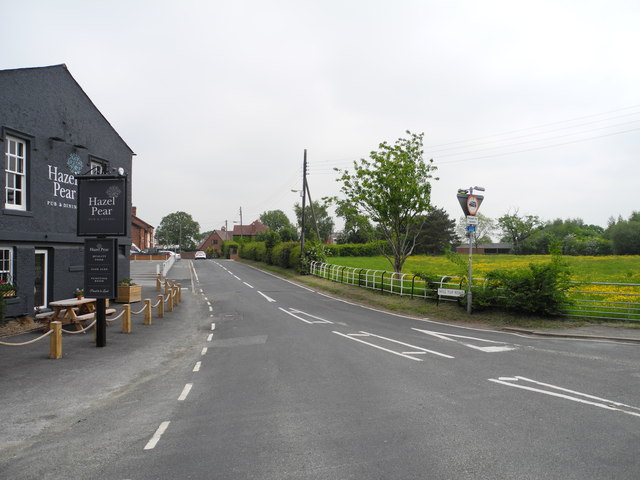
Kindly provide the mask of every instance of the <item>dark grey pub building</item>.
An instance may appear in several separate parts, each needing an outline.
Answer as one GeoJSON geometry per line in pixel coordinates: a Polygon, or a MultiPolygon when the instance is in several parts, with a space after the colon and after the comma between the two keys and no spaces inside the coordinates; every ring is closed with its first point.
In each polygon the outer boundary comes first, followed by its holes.
{"type": "MultiPolygon", "coordinates": [[[[15,285],[15,294],[6,297],[6,317],[32,315],[35,309],[47,306],[50,301],[72,297],[75,289],[83,285],[83,238],[77,236],[77,175],[112,173],[120,167],[130,176],[133,152],[92,102],[63,64],[46,67],[17,69],[0,71],[0,147],[3,153],[0,189],[0,281],[15,285]]],[[[127,237],[118,237],[118,279],[129,276],[130,231],[127,237]]],[[[127,211],[131,212],[131,180],[128,176],[127,211]]]]}

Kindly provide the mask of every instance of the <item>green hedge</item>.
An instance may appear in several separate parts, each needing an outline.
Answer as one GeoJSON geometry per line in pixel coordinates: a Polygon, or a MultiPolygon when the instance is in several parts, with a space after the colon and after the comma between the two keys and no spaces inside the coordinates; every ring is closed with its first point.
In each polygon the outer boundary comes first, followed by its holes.
{"type": "Polygon", "coordinates": [[[324,247],[328,257],[363,257],[380,255],[387,244],[385,241],[377,241],[375,242],[371,242],[364,244],[341,244],[327,245],[324,247]]]}

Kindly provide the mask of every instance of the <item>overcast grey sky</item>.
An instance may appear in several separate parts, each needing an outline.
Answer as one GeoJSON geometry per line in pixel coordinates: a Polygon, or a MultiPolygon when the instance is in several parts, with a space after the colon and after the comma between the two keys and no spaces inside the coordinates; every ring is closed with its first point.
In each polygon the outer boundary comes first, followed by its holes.
{"type": "Polygon", "coordinates": [[[133,150],[133,201],[141,218],[157,227],[164,215],[180,210],[191,213],[205,231],[239,220],[239,207],[247,224],[266,210],[281,209],[293,220],[293,204],[300,199],[289,190],[301,188],[303,149],[308,149],[310,190],[314,200],[339,192],[333,167],[348,168],[353,160],[364,157],[382,141],[393,142],[407,130],[425,133],[425,157],[434,159],[440,181],[433,183],[432,203],[458,219],[462,213],[456,199],[456,188],[478,185],[486,188],[482,214],[495,218],[514,210],[546,219],[579,217],[605,227],[609,218],[639,210],[640,150],[640,4],[637,0],[497,1],[370,0],[274,1],[69,1],[2,0],[0,69],[66,64],[76,80],[133,150]]]}

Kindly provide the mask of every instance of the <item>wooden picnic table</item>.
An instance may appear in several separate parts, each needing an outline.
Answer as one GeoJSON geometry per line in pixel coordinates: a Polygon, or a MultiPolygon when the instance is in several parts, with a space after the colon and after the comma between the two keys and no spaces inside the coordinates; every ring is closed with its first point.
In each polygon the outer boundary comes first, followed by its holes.
{"type": "Polygon", "coordinates": [[[93,318],[96,306],[96,298],[72,298],[55,301],[49,303],[49,307],[53,309],[52,315],[47,318],[48,322],[55,321],[59,321],[63,324],[68,324],[73,323],[78,331],[82,329],[81,322],[93,318]]]}
{"type": "MultiPolygon", "coordinates": [[[[74,324],[77,330],[82,330],[81,323],[87,320],[91,320],[95,318],[96,304],[96,298],[72,298],[54,301],[49,303],[49,307],[53,310],[46,315],[40,314],[42,320],[47,321],[47,331],[51,321],[59,321],[63,324],[74,324]]],[[[106,314],[109,315],[115,313],[115,309],[107,309],[106,314]]]]}

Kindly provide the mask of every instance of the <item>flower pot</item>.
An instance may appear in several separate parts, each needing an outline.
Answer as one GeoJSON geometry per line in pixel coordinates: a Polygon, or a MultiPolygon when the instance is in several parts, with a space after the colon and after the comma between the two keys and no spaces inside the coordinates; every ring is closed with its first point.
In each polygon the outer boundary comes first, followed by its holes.
{"type": "Polygon", "coordinates": [[[118,303],[132,303],[141,301],[142,292],[142,288],[140,285],[126,286],[118,285],[118,293],[116,301],[118,303]]]}

